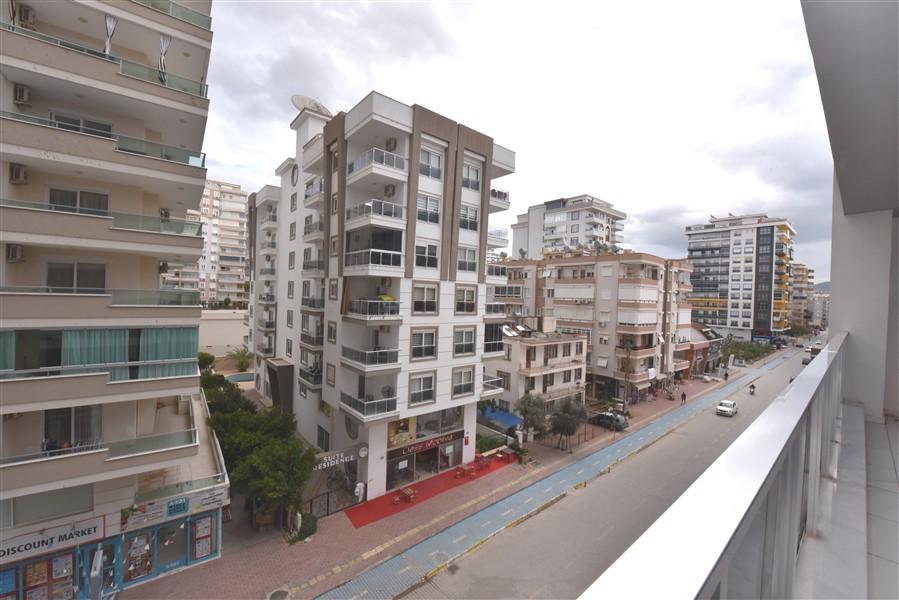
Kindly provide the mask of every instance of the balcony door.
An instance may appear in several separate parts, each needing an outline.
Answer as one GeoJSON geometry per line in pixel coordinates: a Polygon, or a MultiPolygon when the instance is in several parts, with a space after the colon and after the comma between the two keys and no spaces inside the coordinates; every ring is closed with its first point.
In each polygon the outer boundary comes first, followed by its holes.
{"type": "Polygon", "coordinates": [[[44,437],[42,446],[45,451],[53,451],[83,448],[96,448],[101,444],[102,408],[98,405],[44,410],[44,437]]]}
{"type": "Polygon", "coordinates": [[[97,293],[105,290],[106,284],[105,275],[106,265],[101,263],[59,261],[59,262],[47,262],[46,285],[53,293],[97,293]]]}

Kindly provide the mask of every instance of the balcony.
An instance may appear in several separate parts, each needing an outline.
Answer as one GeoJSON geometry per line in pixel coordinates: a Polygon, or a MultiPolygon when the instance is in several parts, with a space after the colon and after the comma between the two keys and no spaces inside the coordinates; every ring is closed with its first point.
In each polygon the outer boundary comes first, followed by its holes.
{"type": "Polygon", "coordinates": [[[301,300],[301,306],[305,309],[313,310],[318,311],[323,311],[325,302],[324,298],[314,297],[307,297],[303,296],[301,300]]]}
{"type": "Polygon", "coordinates": [[[617,370],[614,371],[614,378],[623,381],[627,380],[632,384],[642,383],[650,381],[649,370],[645,368],[640,368],[627,373],[625,371],[617,370]]]}
{"type": "Polygon", "coordinates": [[[64,153],[118,163],[125,167],[162,168],[155,163],[147,163],[146,157],[174,164],[166,169],[174,174],[196,177],[205,176],[205,171],[197,171],[205,168],[205,153],[164,145],[158,142],[116,134],[109,131],[82,127],[76,129],[69,125],[53,120],[7,111],[0,111],[0,116],[3,120],[3,142],[13,145],[21,145],[43,151],[64,153]]]}
{"type": "Polygon", "coordinates": [[[10,243],[34,243],[35,236],[39,236],[47,245],[84,248],[94,250],[125,251],[168,257],[178,255],[198,256],[203,248],[203,235],[201,223],[197,222],[135,214],[105,211],[85,208],[30,202],[0,198],[0,228],[3,232],[4,241],[10,243]]]}
{"type": "Polygon", "coordinates": [[[152,320],[171,318],[199,318],[200,308],[199,292],[179,289],[144,290],[106,289],[84,289],[47,287],[0,286],[0,320],[31,319],[37,314],[49,319],[56,315],[64,315],[69,319],[103,319],[130,318],[152,320]]]}
{"type": "Polygon", "coordinates": [[[302,263],[302,272],[304,277],[322,277],[324,273],[324,261],[320,259],[316,260],[304,260],[302,263]]]}
{"type": "Polygon", "coordinates": [[[257,343],[256,348],[256,352],[264,357],[269,357],[273,355],[274,351],[272,343],[266,341],[257,343]]]}
{"type": "Polygon", "coordinates": [[[645,345],[635,346],[629,348],[622,346],[616,346],[615,351],[616,355],[624,358],[629,357],[633,359],[638,359],[655,356],[658,349],[658,345],[643,344],[645,345]]]}
{"type": "Polygon", "coordinates": [[[257,320],[257,328],[264,331],[271,331],[275,329],[275,321],[270,319],[265,319],[261,318],[257,320]]]}
{"type": "Polygon", "coordinates": [[[371,199],[362,204],[346,209],[346,229],[352,229],[369,225],[394,229],[405,229],[404,209],[401,205],[381,200],[371,199]]]}
{"type": "Polygon", "coordinates": [[[204,402],[197,393],[193,399],[188,396],[182,397],[185,413],[174,404],[166,405],[156,411],[154,433],[130,439],[111,441],[98,439],[73,444],[67,448],[54,449],[58,444],[36,439],[32,447],[43,446],[44,450],[23,454],[0,455],[0,478],[5,482],[4,491],[24,495],[32,489],[51,483],[58,483],[75,478],[80,483],[113,479],[118,476],[158,470],[162,464],[185,460],[199,453],[199,443],[194,404],[204,402]]]}
{"type": "Polygon", "coordinates": [[[407,178],[406,158],[379,148],[371,148],[361,154],[347,165],[347,185],[357,184],[368,188],[371,184],[378,185],[405,182],[407,178]]]}
{"type": "Polygon", "coordinates": [[[506,304],[501,302],[489,302],[485,304],[485,318],[499,318],[504,319],[506,316],[506,304]]]}
{"type": "Polygon", "coordinates": [[[491,263],[488,262],[486,265],[486,277],[491,278],[495,278],[503,281],[504,283],[507,279],[507,267],[501,264],[491,263]]]}
{"type": "Polygon", "coordinates": [[[274,280],[276,275],[276,269],[273,267],[264,267],[259,269],[258,274],[260,280],[274,280]]]}
{"type": "Polygon", "coordinates": [[[371,248],[348,252],[344,256],[344,266],[346,275],[366,275],[373,276],[394,277],[402,273],[403,261],[403,252],[371,248]]]}
{"type": "Polygon", "coordinates": [[[490,201],[489,205],[491,214],[497,212],[509,210],[510,206],[510,195],[508,191],[492,188],[490,191],[490,201]]]}
{"type": "Polygon", "coordinates": [[[300,342],[305,345],[313,347],[317,349],[323,346],[324,340],[323,336],[320,334],[314,334],[307,332],[303,331],[300,335],[300,342]]]}
{"type": "Polygon", "coordinates": [[[367,372],[381,370],[388,368],[399,367],[399,357],[397,349],[375,350],[366,351],[348,346],[342,346],[342,355],[344,360],[349,362],[367,372]]]}
{"type": "Polygon", "coordinates": [[[275,255],[277,252],[277,243],[273,241],[267,241],[259,243],[259,255],[275,255]]]}
{"type": "Polygon", "coordinates": [[[298,367],[297,372],[299,381],[310,387],[316,388],[320,388],[322,383],[322,373],[320,365],[309,366],[300,364],[298,367]]]}
{"type": "Polygon", "coordinates": [[[322,221],[304,224],[303,237],[303,241],[308,242],[321,241],[324,237],[324,225],[322,221]]]}
{"type": "Polygon", "coordinates": [[[258,300],[261,304],[276,304],[276,298],[274,294],[270,293],[262,293],[257,296],[258,300]]]}
{"type": "Polygon", "coordinates": [[[263,215],[260,220],[260,230],[265,231],[270,231],[277,230],[278,224],[277,213],[273,212],[268,212],[263,215]]]}
{"type": "Polygon", "coordinates": [[[489,228],[488,233],[487,242],[488,248],[504,248],[508,246],[509,242],[509,234],[507,229],[503,228],[489,228]]]}
{"type": "Polygon", "coordinates": [[[673,364],[674,370],[676,372],[686,370],[690,368],[690,363],[688,360],[684,360],[676,359],[673,364]]]}
{"type": "Polygon", "coordinates": [[[397,301],[389,301],[360,299],[350,301],[347,310],[347,316],[363,320],[372,321],[401,320],[400,313],[400,303],[397,301]]]}
{"type": "Polygon", "coordinates": [[[341,391],[340,401],[341,405],[355,416],[364,422],[368,422],[390,417],[394,417],[398,415],[397,404],[397,397],[375,399],[369,396],[365,399],[359,399],[341,391]]]}
{"type": "Polygon", "coordinates": [[[322,134],[316,134],[303,145],[302,152],[302,170],[307,173],[321,174],[323,167],[322,162],[324,150],[324,145],[322,139],[322,134]]]}
{"type": "Polygon", "coordinates": [[[133,0],[133,1],[168,15],[206,30],[211,30],[211,17],[202,13],[168,0],[133,0]]]}
{"type": "Polygon", "coordinates": [[[304,194],[304,208],[315,208],[323,202],[324,188],[324,182],[323,178],[317,178],[305,187],[304,194]]]}
{"type": "Polygon", "coordinates": [[[484,358],[493,358],[504,353],[504,342],[501,340],[497,340],[493,341],[488,341],[484,342],[483,348],[483,352],[484,358]]]}
{"type": "Polygon", "coordinates": [[[152,94],[173,101],[208,108],[208,84],[180,76],[169,71],[161,72],[155,67],[131,61],[117,56],[106,54],[101,50],[45,33],[13,25],[0,21],[0,45],[9,56],[37,64],[44,68],[54,68],[84,75],[95,81],[115,86],[126,86],[135,92],[152,94]],[[199,98],[199,102],[188,98],[184,94],[199,98]]]}
{"type": "Polygon", "coordinates": [[[493,398],[499,396],[501,396],[504,390],[503,385],[503,380],[498,377],[489,377],[485,376],[483,381],[481,398],[493,398]]]}
{"type": "Polygon", "coordinates": [[[616,328],[616,332],[623,334],[639,334],[652,333],[656,331],[658,327],[658,323],[626,323],[618,322],[616,328]]]}

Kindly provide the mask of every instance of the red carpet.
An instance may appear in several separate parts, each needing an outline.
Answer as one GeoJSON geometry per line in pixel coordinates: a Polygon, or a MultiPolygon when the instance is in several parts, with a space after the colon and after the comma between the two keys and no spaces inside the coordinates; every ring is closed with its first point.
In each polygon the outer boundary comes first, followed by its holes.
{"type": "Polygon", "coordinates": [[[456,477],[456,470],[452,469],[440,474],[405,487],[415,490],[417,494],[415,499],[412,503],[402,500],[398,503],[393,502],[399,493],[399,488],[389,491],[382,496],[347,509],[345,513],[356,529],[384,518],[403,511],[421,503],[432,497],[451,489],[479,479],[492,472],[512,463],[505,460],[493,459],[488,462],[486,467],[475,470],[476,476],[474,480],[467,477],[456,477]]]}

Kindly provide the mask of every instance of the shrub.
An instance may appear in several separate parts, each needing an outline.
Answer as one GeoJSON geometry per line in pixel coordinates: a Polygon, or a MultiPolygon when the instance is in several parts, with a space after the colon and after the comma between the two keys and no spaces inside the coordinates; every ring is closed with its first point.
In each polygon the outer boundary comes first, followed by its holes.
{"type": "Polygon", "coordinates": [[[317,532],[317,517],[311,513],[303,513],[299,535],[300,540],[305,539],[317,532]]]}
{"type": "Polygon", "coordinates": [[[485,436],[480,434],[476,434],[476,448],[478,452],[483,453],[499,447],[505,444],[504,438],[497,436],[485,436]]]}
{"type": "Polygon", "coordinates": [[[204,352],[198,352],[198,365],[201,373],[206,373],[210,372],[214,362],[216,358],[212,354],[204,352]]]}

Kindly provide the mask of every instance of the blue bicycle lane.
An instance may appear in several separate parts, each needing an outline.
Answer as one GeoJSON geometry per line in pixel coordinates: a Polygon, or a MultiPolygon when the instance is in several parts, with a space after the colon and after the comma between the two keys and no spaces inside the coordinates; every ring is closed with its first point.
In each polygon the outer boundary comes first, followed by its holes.
{"type": "Polygon", "coordinates": [[[348,581],[321,594],[316,600],[338,600],[387,599],[393,598],[422,582],[424,577],[548,503],[563,496],[567,490],[580,483],[592,480],[617,462],[651,444],[682,423],[744,387],[761,375],[779,366],[798,352],[793,349],[755,369],[747,369],[744,376],[679,407],[636,431],[507,497],[452,525],[348,581]]]}

